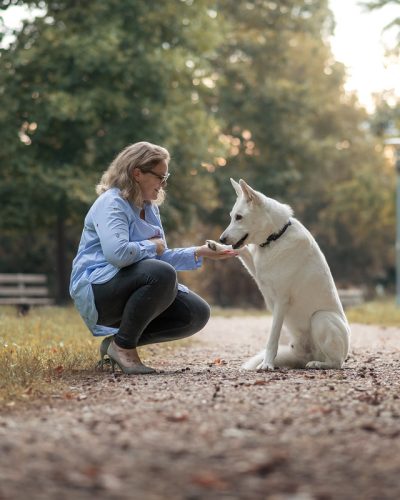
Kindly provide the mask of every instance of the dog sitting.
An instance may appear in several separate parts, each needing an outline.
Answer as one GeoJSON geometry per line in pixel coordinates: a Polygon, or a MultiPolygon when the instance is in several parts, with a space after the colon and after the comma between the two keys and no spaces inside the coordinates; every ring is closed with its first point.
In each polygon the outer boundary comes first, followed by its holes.
{"type": "Polygon", "coordinates": [[[254,190],[243,179],[238,182],[230,179],[237,195],[237,200],[231,212],[231,222],[219,238],[222,245],[211,240],[207,240],[208,247],[214,250],[226,248],[227,244],[238,251],[240,259],[255,280],[273,317],[272,325],[265,350],[253,357],[242,366],[246,369],[272,370],[277,367],[328,369],[341,369],[349,351],[350,329],[327,262],[314,238],[304,226],[294,217],[291,208],[254,190]],[[291,339],[290,346],[279,346],[279,340],[283,323],[287,328],[291,339]]]}

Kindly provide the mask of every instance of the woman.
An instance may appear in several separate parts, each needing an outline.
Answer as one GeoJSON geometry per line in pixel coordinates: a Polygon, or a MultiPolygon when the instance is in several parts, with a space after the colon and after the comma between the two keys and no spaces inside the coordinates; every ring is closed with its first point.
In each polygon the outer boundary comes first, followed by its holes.
{"type": "Polygon", "coordinates": [[[232,251],[213,252],[205,245],[197,247],[169,249],[166,242],[158,208],[165,196],[164,188],[169,177],[168,168],[170,157],[166,149],[147,142],[138,142],[123,149],[104,173],[96,190],[98,197],[87,214],[77,255],[73,262],[70,289],[70,293],[80,314],[93,334],[97,336],[107,335],[100,346],[101,366],[107,353],[113,368],[116,363],[124,373],[150,373],[156,371],[142,364],[137,351],[137,346],[179,339],[192,335],[202,329],[209,319],[210,308],[203,299],[177,282],[176,271],[195,269],[201,266],[203,258],[224,259],[237,255],[232,251]]]}

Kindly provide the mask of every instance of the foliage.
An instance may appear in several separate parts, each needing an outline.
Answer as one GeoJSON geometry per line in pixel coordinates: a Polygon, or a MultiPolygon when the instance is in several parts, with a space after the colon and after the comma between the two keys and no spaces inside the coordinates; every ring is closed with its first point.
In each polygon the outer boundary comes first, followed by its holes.
{"type": "MultiPolygon", "coordinates": [[[[70,263],[76,250],[84,216],[94,197],[94,186],[113,157],[126,144],[145,139],[167,146],[172,154],[169,195],[162,211],[170,245],[199,244],[207,237],[217,237],[235,197],[228,177],[243,178],[266,194],[292,204],[296,214],[318,239],[338,280],[374,282],[387,279],[393,269],[394,177],[382,156],[382,141],[371,133],[365,111],[360,108],[355,98],[344,94],[344,67],[333,59],[328,42],[334,23],[327,0],[285,0],[281,2],[218,0],[173,0],[166,2],[99,0],[88,2],[2,0],[1,8],[22,4],[42,7],[43,15],[25,23],[10,46],[0,50],[0,138],[1,142],[0,227],[3,242],[0,252],[0,269],[11,271],[42,271],[58,276],[59,298],[65,297],[70,263]]],[[[227,283],[233,267],[210,264],[206,273],[198,273],[200,283],[224,304],[235,304],[235,291],[227,283]]],[[[240,270],[247,296],[253,305],[261,302],[250,280],[240,270]]]]}
{"type": "Polygon", "coordinates": [[[378,137],[384,141],[386,138],[390,138],[393,133],[398,134],[400,129],[400,101],[391,90],[390,92],[385,92],[375,97],[375,111],[370,120],[373,133],[378,137]]]}
{"type": "MultiPolygon", "coordinates": [[[[1,191],[1,229],[16,234],[35,228],[31,238],[42,241],[49,228],[53,228],[53,238],[63,237],[57,244],[59,253],[64,249],[66,232],[71,226],[76,246],[83,216],[90,202],[94,200],[94,186],[114,155],[127,144],[145,139],[169,147],[173,155],[172,173],[180,164],[180,170],[171,186],[171,202],[166,206],[167,226],[188,225],[198,207],[205,205],[204,195],[213,190],[206,171],[198,168],[201,159],[207,159],[209,145],[216,141],[217,122],[208,113],[198,94],[194,94],[192,79],[194,74],[208,76],[209,64],[205,55],[213,50],[218,38],[216,23],[208,9],[210,1],[185,2],[175,1],[158,4],[135,0],[124,1],[63,2],[49,0],[43,16],[25,23],[12,45],[0,53],[0,94],[5,104],[0,113],[0,136],[3,146],[0,156],[2,176],[1,191]]],[[[20,265],[3,255],[3,266],[10,262],[20,265]]],[[[47,265],[49,255],[43,255],[42,267],[47,265]]]]}
{"type": "MultiPolygon", "coordinates": [[[[385,30],[391,30],[393,29],[397,31],[397,40],[396,44],[392,48],[388,50],[388,54],[394,56],[398,58],[400,55],[400,16],[398,16],[389,23],[385,28],[385,30]]],[[[390,5],[400,6],[400,0],[372,0],[366,1],[364,0],[361,4],[370,10],[374,10],[383,8],[390,5]]]]}
{"type": "Polygon", "coordinates": [[[222,225],[235,194],[226,180],[227,176],[242,177],[262,192],[291,204],[296,214],[318,239],[338,280],[345,282],[351,277],[353,282],[380,279],[387,274],[387,263],[393,262],[392,228],[394,223],[393,172],[388,170],[379,150],[380,145],[368,131],[368,117],[353,98],[343,94],[344,70],[332,57],[327,39],[333,27],[333,20],[324,0],[310,2],[294,0],[284,2],[285,8],[277,9],[277,4],[254,1],[243,3],[226,0],[221,5],[232,26],[220,52],[220,88],[219,107],[226,124],[224,132],[231,154],[227,166],[216,172],[223,209],[214,213],[215,221],[222,225]],[[374,236],[374,246],[369,245],[371,232],[374,236]]]}
{"type": "Polygon", "coordinates": [[[361,4],[366,6],[371,9],[376,9],[381,8],[387,5],[393,4],[396,5],[400,5],[400,0],[374,0],[372,1],[368,1],[360,2],[361,4]]]}

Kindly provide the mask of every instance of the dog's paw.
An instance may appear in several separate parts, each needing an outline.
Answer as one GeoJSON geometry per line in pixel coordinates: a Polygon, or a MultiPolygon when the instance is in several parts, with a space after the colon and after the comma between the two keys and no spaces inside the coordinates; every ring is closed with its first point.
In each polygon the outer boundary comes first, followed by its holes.
{"type": "Polygon", "coordinates": [[[207,247],[214,251],[221,251],[230,250],[233,248],[229,245],[223,245],[214,241],[215,240],[206,240],[207,247]]]}
{"type": "Polygon", "coordinates": [[[319,361],[311,361],[306,364],[306,368],[311,369],[321,369],[325,368],[326,365],[327,364],[319,361]]]}
{"type": "Polygon", "coordinates": [[[275,368],[273,363],[270,362],[266,362],[265,360],[257,366],[257,371],[273,371],[275,368]]]}
{"type": "Polygon", "coordinates": [[[217,251],[217,247],[218,243],[217,243],[213,240],[206,240],[206,245],[207,243],[208,248],[214,251],[217,251]]]}

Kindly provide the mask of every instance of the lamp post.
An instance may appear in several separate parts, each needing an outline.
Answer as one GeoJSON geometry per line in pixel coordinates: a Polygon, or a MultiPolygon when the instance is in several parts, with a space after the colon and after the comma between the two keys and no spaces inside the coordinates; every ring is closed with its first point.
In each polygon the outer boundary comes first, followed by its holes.
{"type": "Polygon", "coordinates": [[[400,306],[400,137],[393,137],[386,140],[385,144],[393,147],[395,154],[396,182],[396,242],[395,246],[396,260],[396,302],[397,306],[400,306]]]}

